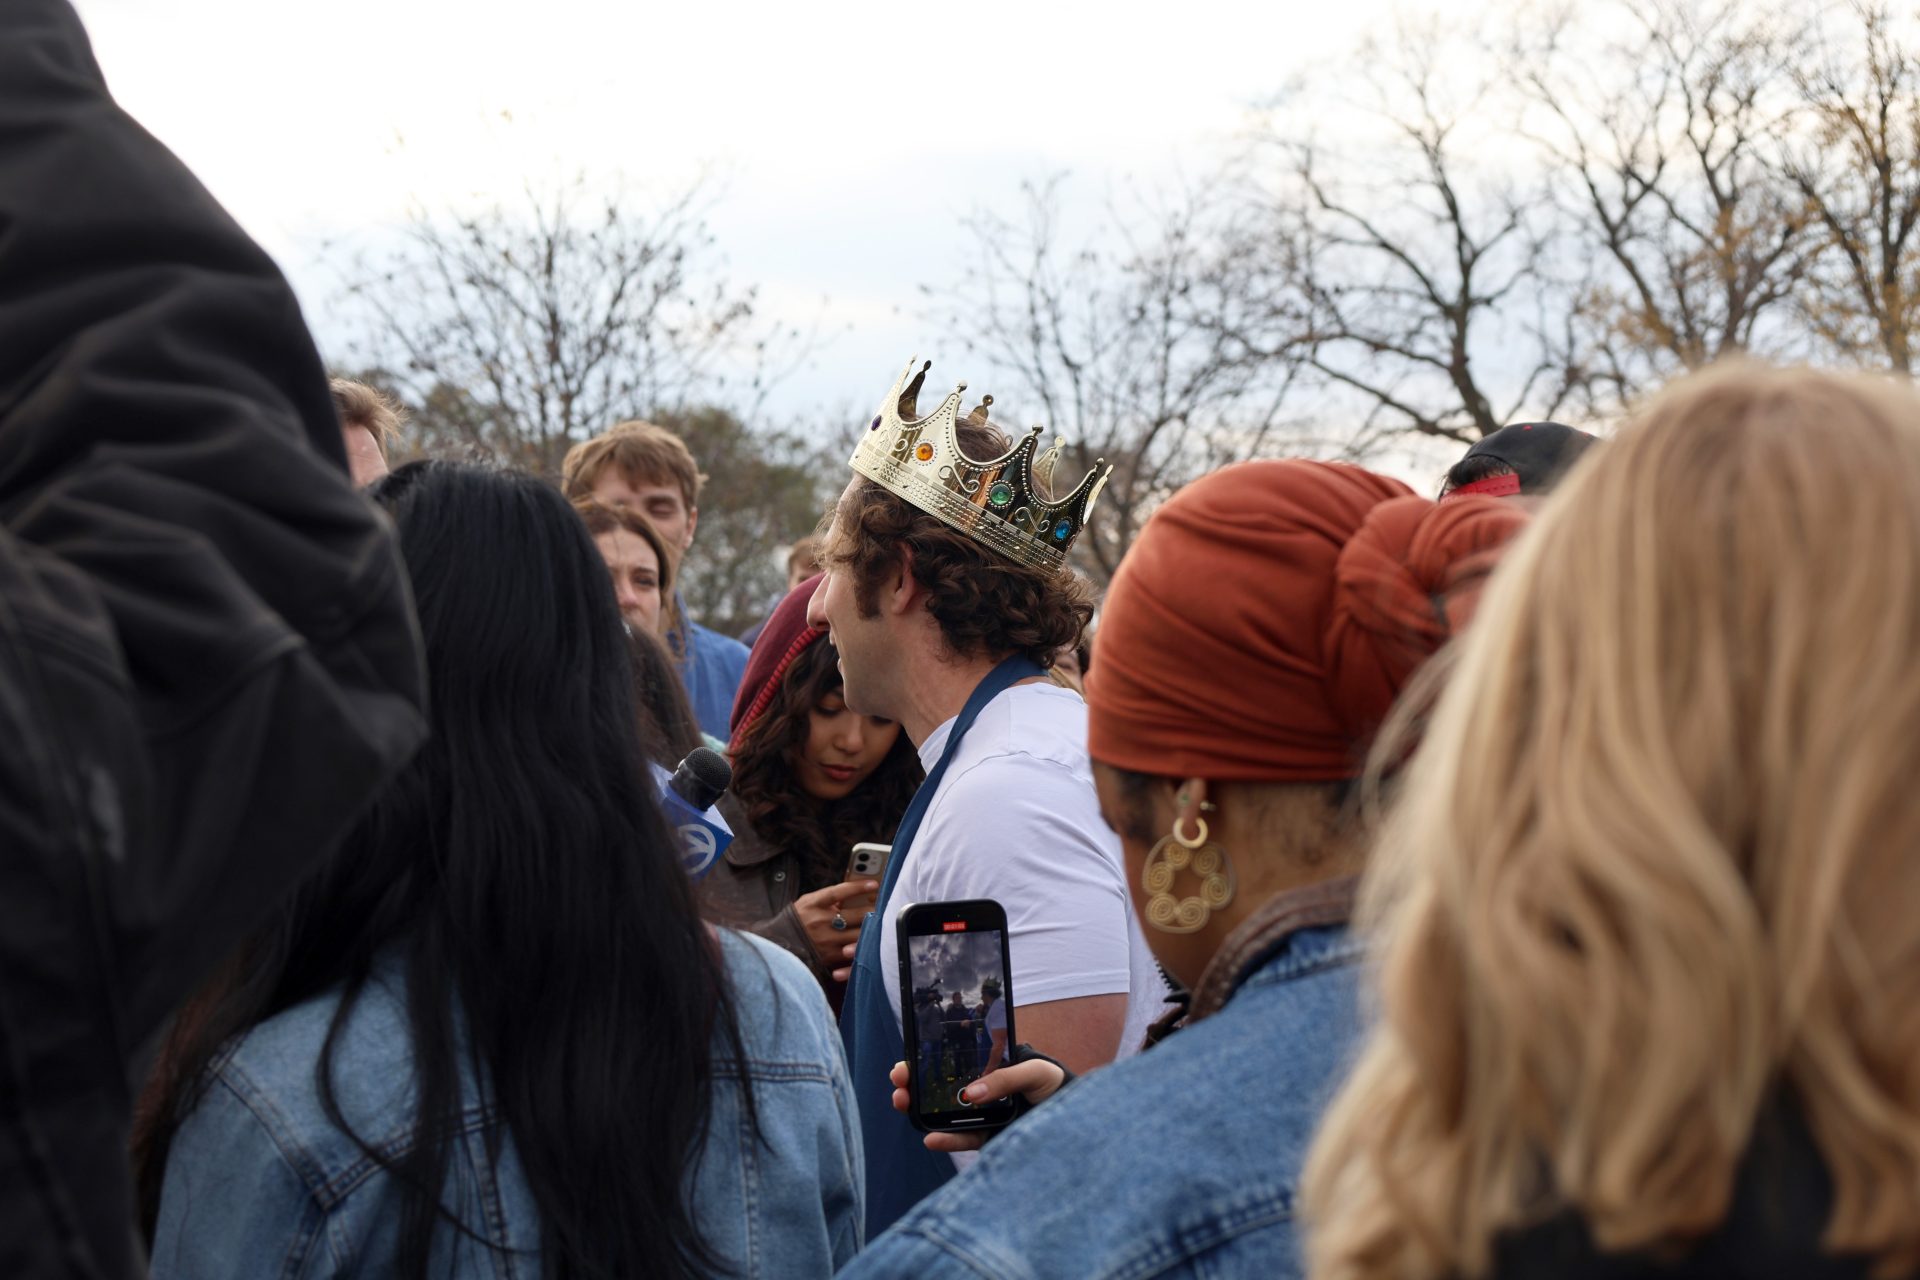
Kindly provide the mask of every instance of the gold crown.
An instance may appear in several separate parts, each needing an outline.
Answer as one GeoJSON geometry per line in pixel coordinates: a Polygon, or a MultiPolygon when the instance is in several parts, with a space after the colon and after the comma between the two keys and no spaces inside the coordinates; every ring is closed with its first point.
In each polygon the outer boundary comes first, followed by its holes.
{"type": "MultiPolygon", "coordinates": [[[[854,471],[1011,560],[1051,572],[1064,566],[1066,554],[1083,528],[1111,470],[1102,458],[1070,493],[1054,498],[1053,474],[1064,445],[1058,439],[1045,454],[1036,456],[1043,427],[1036,425],[1007,452],[989,460],[976,460],[963,453],[956,438],[965,383],[961,383],[927,417],[915,418],[916,400],[932,361],[915,373],[911,359],[858,442],[850,462],[854,471]]],[[[993,399],[989,395],[966,417],[984,424],[993,399]]]]}

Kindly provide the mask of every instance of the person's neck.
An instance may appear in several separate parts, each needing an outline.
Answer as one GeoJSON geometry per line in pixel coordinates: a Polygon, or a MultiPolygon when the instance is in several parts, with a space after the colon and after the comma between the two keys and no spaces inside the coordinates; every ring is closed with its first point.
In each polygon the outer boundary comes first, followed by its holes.
{"type": "Polygon", "coordinates": [[[898,721],[917,750],[942,725],[958,716],[977,687],[1003,660],[1003,656],[953,658],[943,655],[923,660],[910,666],[912,677],[901,693],[898,721]]]}
{"type": "Polygon", "coordinates": [[[1214,915],[1210,923],[1218,935],[1217,941],[1223,941],[1274,899],[1325,883],[1358,874],[1365,862],[1358,850],[1342,850],[1310,866],[1298,866],[1282,855],[1269,855],[1267,859],[1254,858],[1245,860],[1261,870],[1253,884],[1245,886],[1232,903],[1214,915]]]}

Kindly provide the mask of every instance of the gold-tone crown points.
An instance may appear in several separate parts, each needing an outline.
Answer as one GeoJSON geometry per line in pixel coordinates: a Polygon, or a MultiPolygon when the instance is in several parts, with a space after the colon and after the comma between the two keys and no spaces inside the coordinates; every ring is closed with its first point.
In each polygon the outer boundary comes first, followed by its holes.
{"type": "MultiPolygon", "coordinates": [[[[932,363],[928,360],[916,373],[910,360],[861,438],[849,463],[856,472],[1010,559],[1039,569],[1058,570],[1086,523],[1111,470],[1101,459],[1070,493],[1055,497],[1054,473],[1065,444],[1059,440],[1043,455],[1038,451],[1043,428],[1036,425],[1004,454],[986,461],[969,457],[960,447],[957,434],[966,384],[961,382],[927,417],[916,417],[917,398],[932,363]]],[[[993,399],[989,395],[966,418],[984,424],[993,399]]]]}

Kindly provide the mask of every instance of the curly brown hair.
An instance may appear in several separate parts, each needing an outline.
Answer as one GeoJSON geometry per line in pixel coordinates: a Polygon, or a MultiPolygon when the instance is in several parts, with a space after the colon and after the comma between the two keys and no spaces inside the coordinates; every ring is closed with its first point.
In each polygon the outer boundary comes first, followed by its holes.
{"type": "Polygon", "coordinates": [[[840,882],[851,846],[858,841],[890,843],[924,773],[918,755],[903,732],[873,775],[845,798],[827,803],[807,794],[795,777],[791,757],[806,744],[815,705],[841,688],[837,652],[824,637],[808,646],[788,668],[774,701],[748,727],[733,756],[733,794],[743,804],[756,834],[777,847],[799,853],[802,893],[840,882]]]}
{"type": "MultiPolygon", "coordinates": [[[[1093,593],[1086,581],[1066,568],[1051,572],[1023,565],[994,554],[978,542],[864,477],[852,488],[835,513],[831,541],[820,550],[823,566],[850,573],[862,617],[876,616],[881,582],[904,548],[909,555],[914,579],[929,592],[927,607],[949,648],[961,657],[988,657],[1021,652],[1043,667],[1050,667],[1058,650],[1077,643],[1094,614],[1093,593]]],[[[963,451],[974,458],[990,458],[1008,450],[1011,440],[990,424],[962,419],[956,434],[963,451]]]]}

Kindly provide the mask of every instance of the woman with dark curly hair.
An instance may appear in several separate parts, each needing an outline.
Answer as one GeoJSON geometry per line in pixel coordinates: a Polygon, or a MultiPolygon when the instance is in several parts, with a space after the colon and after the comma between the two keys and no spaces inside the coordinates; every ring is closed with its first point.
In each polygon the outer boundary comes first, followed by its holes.
{"type": "Polygon", "coordinates": [[[796,587],[779,605],[756,641],[732,716],[734,777],[726,816],[737,834],[719,866],[700,883],[707,916],[749,930],[787,949],[808,963],[836,1005],[845,985],[833,979],[845,945],[858,940],[861,921],[877,882],[841,880],[853,843],[889,843],[923,774],[919,758],[895,721],[856,714],[845,703],[837,653],[823,632],[807,625],[806,610],[821,580],[818,576],[796,587]]]}

